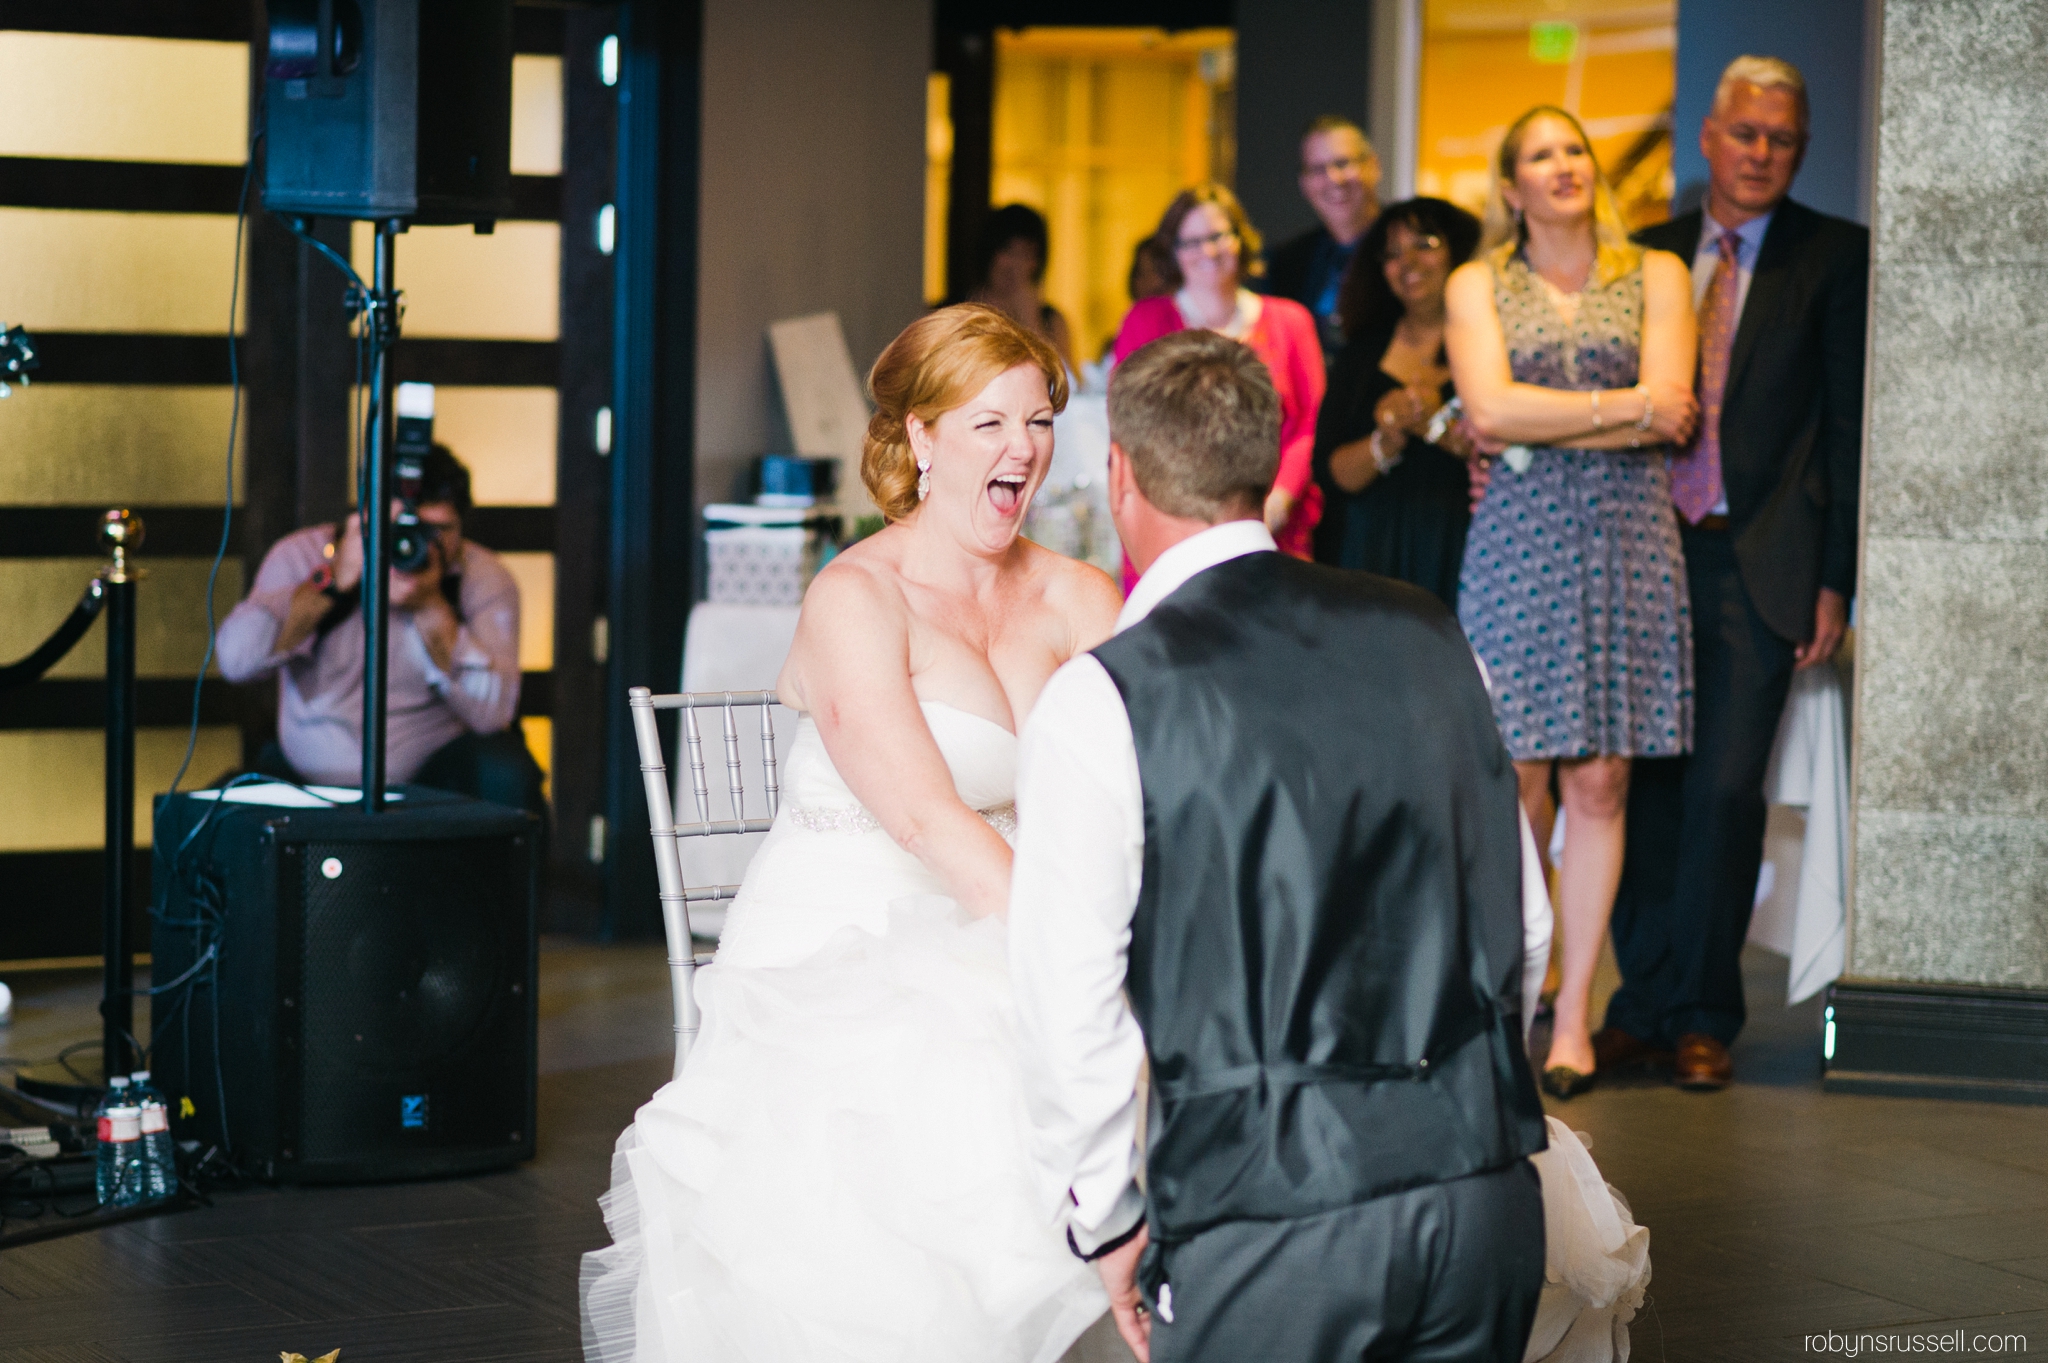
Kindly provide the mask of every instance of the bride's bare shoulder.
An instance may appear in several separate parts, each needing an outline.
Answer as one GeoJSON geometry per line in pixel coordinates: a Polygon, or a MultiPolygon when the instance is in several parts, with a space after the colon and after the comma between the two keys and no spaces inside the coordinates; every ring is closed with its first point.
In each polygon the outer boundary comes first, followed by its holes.
{"type": "Polygon", "coordinates": [[[887,530],[844,550],[815,575],[805,594],[791,648],[777,683],[786,704],[808,712],[821,698],[813,690],[831,691],[834,680],[907,668],[908,610],[897,574],[894,545],[882,541],[887,530]]]}
{"type": "Polygon", "coordinates": [[[842,550],[815,575],[804,596],[798,632],[814,625],[835,625],[850,616],[869,627],[902,612],[904,602],[900,579],[901,559],[895,537],[887,528],[842,550]]]}
{"type": "Polygon", "coordinates": [[[1094,566],[1027,542],[1031,569],[1040,585],[1040,598],[1046,610],[1064,622],[1072,641],[1072,652],[1086,651],[1110,636],[1123,601],[1121,590],[1110,576],[1094,566]]]}

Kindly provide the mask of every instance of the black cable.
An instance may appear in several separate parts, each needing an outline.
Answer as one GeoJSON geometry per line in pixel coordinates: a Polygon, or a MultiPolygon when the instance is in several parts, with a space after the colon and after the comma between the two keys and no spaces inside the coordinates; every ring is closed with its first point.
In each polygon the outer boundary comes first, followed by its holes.
{"type": "Polygon", "coordinates": [[[76,1069],[70,1062],[69,1057],[81,1050],[98,1049],[103,1045],[99,1039],[75,1043],[59,1053],[58,1062],[67,1072],[86,1086],[96,1088],[101,1087],[91,1077],[76,1069]]]}
{"type": "Polygon", "coordinates": [[[227,333],[231,392],[231,416],[226,449],[222,532],[207,580],[206,595],[207,644],[194,682],[187,747],[167,793],[175,795],[193,757],[200,723],[203,688],[215,649],[216,618],[214,594],[219,573],[230,543],[233,514],[235,454],[242,394],[240,389],[237,333],[243,245],[249,189],[252,179],[257,148],[263,137],[260,109],[256,128],[250,140],[237,208],[233,272],[227,333]]]}
{"type": "Polygon", "coordinates": [[[102,580],[96,576],[88,585],[78,603],[57,629],[36,650],[19,661],[0,667],[0,692],[35,682],[68,653],[87,630],[103,606],[106,598],[102,580]]]}
{"type": "MultiPolygon", "coordinates": [[[[32,1069],[60,1063],[76,1046],[57,1055],[37,1060],[29,1060],[12,1057],[0,1057],[0,1067],[15,1070],[32,1069]]],[[[101,1044],[98,1040],[76,1044],[80,1046],[97,1046],[101,1044]]]]}

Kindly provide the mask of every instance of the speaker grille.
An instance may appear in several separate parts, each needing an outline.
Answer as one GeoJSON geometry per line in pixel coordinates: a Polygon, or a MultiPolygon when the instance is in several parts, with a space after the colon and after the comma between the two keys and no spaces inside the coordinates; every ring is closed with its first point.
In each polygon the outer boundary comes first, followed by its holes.
{"type": "Polygon", "coordinates": [[[304,1080],[299,1100],[302,1161],[520,1143],[526,1139],[524,1053],[527,855],[506,837],[441,840],[305,844],[300,860],[305,911],[300,946],[304,1080]]]}

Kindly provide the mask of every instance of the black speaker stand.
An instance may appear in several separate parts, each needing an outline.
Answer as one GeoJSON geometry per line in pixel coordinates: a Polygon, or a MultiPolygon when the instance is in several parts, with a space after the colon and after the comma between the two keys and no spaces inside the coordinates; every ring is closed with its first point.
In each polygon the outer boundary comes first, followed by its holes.
{"type": "Polygon", "coordinates": [[[385,219],[376,222],[373,283],[364,303],[372,353],[370,385],[372,418],[366,441],[363,499],[359,511],[363,519],[363,561],[361,605],[364,619],[365,671],[361,796],[364,813],[380,813],[386,806],[386,722],[388,691],[387,641],[390,611],[388,573],[390,515],[387,460],[392,431],[391,351],[399,336],[399,296],[394,283],[395,235],[406,229],[403,220],[385,219]]]}

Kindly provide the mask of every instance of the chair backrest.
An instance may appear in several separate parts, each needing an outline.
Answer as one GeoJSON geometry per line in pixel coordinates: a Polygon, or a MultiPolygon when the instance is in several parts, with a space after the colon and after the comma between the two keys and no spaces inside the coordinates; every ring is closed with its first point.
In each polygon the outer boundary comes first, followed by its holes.
{"type": "Polygon", "coordinates": [[[701,1022],[694,994],[694,973],[698,965],[690,923],[689,904],[733,899],[739,888],[737,884],[687,888],[683,877],[679,839],[768,831],[779,809],[780,792],[772,711],[780,702],[774,691],[717,692],[655,695],[646,687],[629,688],[629,702],[648,808],[671,978],[675,1041],[675,1074],[680,1074],[701,1022]],[[698,820],[679,824],[671,799],[666,763],[655,719],[657,710],[680,710],[685,754],[698,820]],[[720,711],[726,781],[733,819],[711,819],[709,778],[698,714],[706,709],[720,711]],[[747,818],[738,710],[757,711],[767,818],[747,818]]]}

